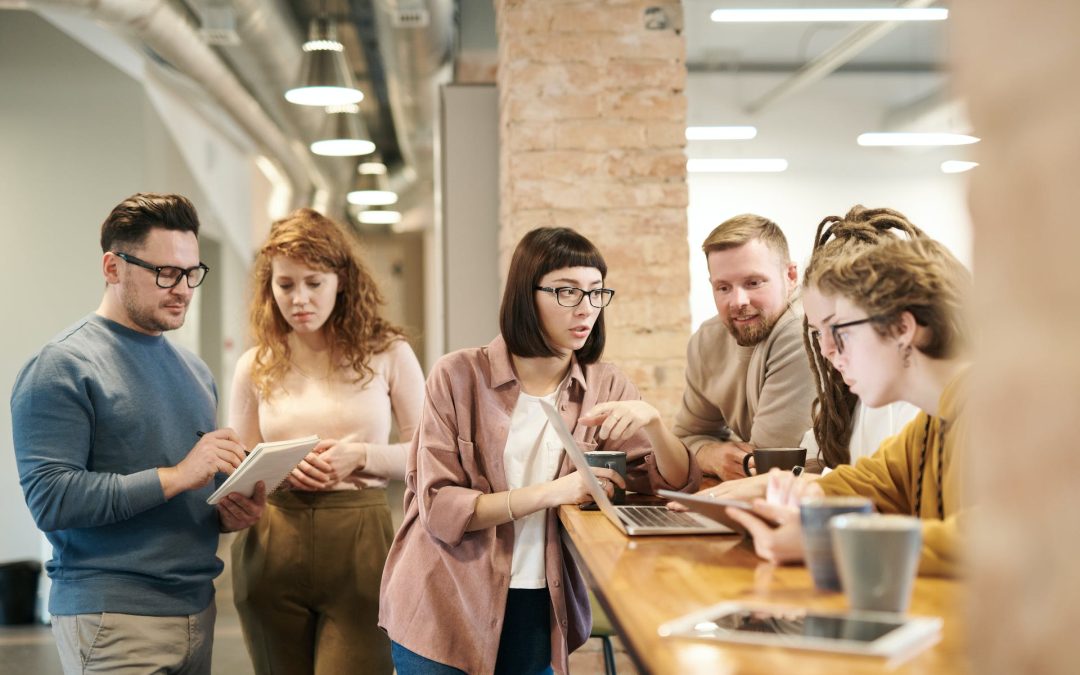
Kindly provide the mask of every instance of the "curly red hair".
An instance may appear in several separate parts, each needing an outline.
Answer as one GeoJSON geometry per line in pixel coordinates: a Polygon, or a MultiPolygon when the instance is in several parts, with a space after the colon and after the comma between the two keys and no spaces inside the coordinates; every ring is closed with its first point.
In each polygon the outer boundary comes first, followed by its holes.
{"type": "Polygon", "coordinates": [[[256,256],[253,272],[254,291],[250,315],[250,331],[256,347],[252,376],[253,382],[262,396],[267,399],[289,369],[290,349],[287,338],[291,328],[277,307],[271,286],[273,258],[280,256],[292,258],[314,269],[338,275],[338,293],[333,310],[323,327],[331,352],[331,360],[355,371],[357,382],[374,374],[369,364],[371,356],[387,349],[395,339],[403,339],[404,331],[381,317],[380,308],[385,302],[372,276],[362,260],[359,242],[338,223],[310,208],[301,208],[272,224],[269,237],[256,256]]]}

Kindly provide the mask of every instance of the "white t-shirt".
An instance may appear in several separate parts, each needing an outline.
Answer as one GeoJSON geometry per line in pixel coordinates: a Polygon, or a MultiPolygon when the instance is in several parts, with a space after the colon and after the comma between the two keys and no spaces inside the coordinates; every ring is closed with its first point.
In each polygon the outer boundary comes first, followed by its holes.
{"type": "MultiPolygon", "coordinates": [[[[538,397],[521,392],[511,418],[511,422],[504,453],[505,474],[509,490],[549,481],[555,478],[563,452],[561,442],[549,423],[539,403],[543,400],[555,406],[559,389],[546,396],[538,397]]],[[[514,520],[515,536],[511,571],[510,588],[537,589],[546,588],[545,552],[547,509],[514,520]]]]}
{"type": "MultiPolygon", "coordinates": [[[[877,408],[869,408],[859,401],[854,412],[852,436],[849,443],[850,463],[855,464],[859,458],[872,456],[886,439],[900,432],[906,424],[918,414],[919,410],[916,406],[901,401],[877,408]]],[[[807,431],[801,446],[807,448],[807,459],[817,457],[819,449],[812,429],[807,431]]],[[[822,473],[829,473],[827,467],[822,473]]]]}

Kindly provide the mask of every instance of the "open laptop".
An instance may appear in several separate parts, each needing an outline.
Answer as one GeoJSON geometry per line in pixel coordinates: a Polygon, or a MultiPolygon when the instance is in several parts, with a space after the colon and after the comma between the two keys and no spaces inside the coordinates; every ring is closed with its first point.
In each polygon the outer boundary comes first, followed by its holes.
{"type": "Polygon", "coordinates": [[[568,455],[578,471],[585,477],[586,486],[601,511],[615,526],[628,535],[721,534],[733,533],[732,529],[697,513],[672,511],[661,505],[614,505],[590,469],[584,454],[570,432],[560,414],[547,401],[540,401],[541,405],[551,424],[556,431],[568,455]]]}

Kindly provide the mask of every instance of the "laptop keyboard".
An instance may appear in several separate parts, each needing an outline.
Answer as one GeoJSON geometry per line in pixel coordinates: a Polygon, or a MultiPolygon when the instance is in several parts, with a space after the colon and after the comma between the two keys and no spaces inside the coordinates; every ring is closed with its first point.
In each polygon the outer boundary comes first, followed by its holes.
{"type": "Polygon", "coordinates": [[[673,527],[704,528],[705,526],[686,513],[672,511],[663,506],[619,506],[618,511],[626,521],[635,525],[645,527],[673,527]]]}

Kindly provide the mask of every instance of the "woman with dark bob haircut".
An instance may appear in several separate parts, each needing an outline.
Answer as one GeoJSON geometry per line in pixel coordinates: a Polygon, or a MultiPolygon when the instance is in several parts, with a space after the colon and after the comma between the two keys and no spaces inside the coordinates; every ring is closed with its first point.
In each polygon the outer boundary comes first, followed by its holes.
{"type": "Polygon", "coordinates": [[[573,229],[543,228],[529,232],[519,243],[511,261],[500,312],[500,335],[485,347],[462,350],[440,358],[428,377],[419,427],[411,446],[406,475],[405,516],[387,560],[381,591],[380,625],[389,633],[397,673],[566,673],[569,653],[585,642],[591,630],[590,604],[582,575],[561,546],[557,506],[592,501],[584,482],[570,462],[539,404],[544,400],[557,408],[583,449],[627,452],[628,480],[607,468],[592,469],[609,494],[618,486],[650,493],[659,488],[692,490],[701,476],[691,456],[621,371],[599,360],[604,347],[603,311],[615,294],[603,284],[608,267],[594,244],[573,229]]]}

